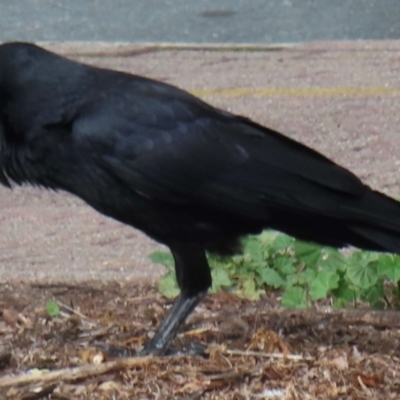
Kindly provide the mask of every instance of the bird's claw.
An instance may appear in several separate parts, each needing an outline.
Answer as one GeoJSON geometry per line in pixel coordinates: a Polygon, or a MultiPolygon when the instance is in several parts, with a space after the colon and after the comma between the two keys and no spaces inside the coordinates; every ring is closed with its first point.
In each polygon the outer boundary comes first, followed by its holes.
{"type": "Polygon", "coordinates": [[[143,355],[139,353],[132,349],[127,348],[118,346],[113,346],[102,343],[97,343],[99,344],[94,345],[94,347],[104,353],[106,357],[111,358],[117,358],[138,357],[143,355]]]}
{"type": "Polygon", "coordinates": [[[172,348],[168,349],[165,353],[160,354],[159,349],[153,348],[150,346],[145,347],[142,351],[138,352],[132,349],[127,348],[120,346],[113,346],[103,343],[99,343],[94,346],[104,353],[106,357],[113,358],[141,357],[150,355],[159,356],[163,355],[166,356],[200,356],[207,357],[207,348],[205,345],[198,343],[191,343],[181,348],[172,348]]]}

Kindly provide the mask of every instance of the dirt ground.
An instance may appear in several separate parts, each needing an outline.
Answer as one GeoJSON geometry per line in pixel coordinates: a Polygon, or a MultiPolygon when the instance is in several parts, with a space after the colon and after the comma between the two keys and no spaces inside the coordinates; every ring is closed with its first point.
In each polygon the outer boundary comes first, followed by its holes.
{"type": "MultiPolygon", "coordinates": [[[[384,322],[376,323],[380,318],[349,317],[350,309],[338,315],[315,310],[310,313],[280,310],[275,296],[267,296],[258,303],[248,302],[223,293],[209,297],[192,318],[180,340],[199,340],[211,346],[209,357],[138,359],[92,364],[93,353],[80,353],[96,340],[139,347],[171,305],[155,291],[154,282],[163,269],[148,262],[147,255],[158,246],[139,232],[99,215],[80,201],[65,193],[52,193],[30,188],[16,188],[12,192],[0,187],[0,275],[4,283],[0,287],[0,305],[3,315],[0,325],[0,392],[4,398],[21,399],[151,398],[214,399],[399,399],[399,326],[397,314],[385,314],[384,322]],[[48,319],[43,307],[52,298],[62,304],[60,317],[48,319]]],[[[157,78],[192,91],[215,105],[246,116],[310,145],[352,170],[370,185],[395,197],[400,197],[399,153],[400,42],[316,43],[272,49],[159,49],[153,46],[50,44],[50,48],[85,62],[157,78]]]]}
{"type": "Polygon", "coordinates": [[[5,284],[0,287],[3,319],[0,323],[0,397],[6,399],[257,399],[397,399],[400,395],[399,331],[400,313],[376,313],[366,310],[345,310],[335,311],[325,307],[297,311],[280,309],[276,295],[266,295],[258,302],[247,301],[228,293],[211,294],[191,317],[174,345],[179,350],[191,341],[209,346],[207,356],[179,356],[148,358],[109,359],[93,345],[105,342],[139,351],[172,304],[162,298],[153,287],[133,285],[103,284],[97,281],[78,285],[5,284]],[[58,316],[49,318],[45,308],[46,302],[55,298],[61,308],[58,316]]]}

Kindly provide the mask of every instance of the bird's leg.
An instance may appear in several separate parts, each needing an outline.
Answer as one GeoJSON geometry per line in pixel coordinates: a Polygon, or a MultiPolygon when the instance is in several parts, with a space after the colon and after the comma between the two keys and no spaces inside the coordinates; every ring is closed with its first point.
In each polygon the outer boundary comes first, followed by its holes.
{"type": "MultiPolygon", "coordinates": [[[[145,346],[140,355],[163,355],[167,354],[171,343],[190,314],[201,300],[205,297],[208,289],[211,285],[211,275],[204,249],[198,246],[183,245],[177,246],[170,246],[174,258],[176,274],[181,293],[175,301],[171,310],[167,316],[156,331],[154,336],[145,346]]],[[[103,346],[97,346],[113,357],[128,356],[134,355],[131,350],[115,347],[103,346]]]]}
{"type": "Polygon", "coordinates": [[[186,319],[204,297],[207,293],[207,291],[203,291],[191,296],[186,293],[181,293],[175,301],[170,312],[158,328],[153,338],[148,342],[143,351],[143,354],[163,355],[167,353],[170,344],[176,336],[186,319]]]}
{"type": "Polygon", "coordinates": [[[207,293],[208,289],[211,285],[211,275],[210,270],[204,249],[198,246],[184,245],[172,245],[170,248],[174,257],[176,274],[181,293],[175,301],[171,311],[157,330],[151,341],[145,346],[144,353],[149,354],[166,354],[170,344],[175,337],[187,318],[207,293]]]}

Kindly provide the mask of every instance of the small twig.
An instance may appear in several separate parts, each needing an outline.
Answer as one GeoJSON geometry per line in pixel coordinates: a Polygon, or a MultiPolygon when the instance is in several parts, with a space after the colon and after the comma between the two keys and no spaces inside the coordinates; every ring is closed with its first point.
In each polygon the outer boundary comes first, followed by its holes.
{"type": "Polygon", "coordinates": [[[85,315],[64,303],[59,300],[57,300],[57,303],[63,308],[80,317],[85,320],[90,322],[96,324],[96,322],[85,315]]]}
{"type": "Polygon", "coordinates": [[[251,375],[251,371],[237,371],[233,370],[233,371],[222,372],[222,373],[211,375],[206,376],[205,379],[211,381],[216,380],[231,379],[242,378],[240,377],[251,375]]]}
{"type": "Polygon", "coordinates": [[[224,350],[223,353],[228,355],[249,356],[255,356],[267,358],[272,358],[287,359],[296,361],[303,360],[314,360],[314,358],[310,356],[295,355],[278,353],[269,353],[253,351],[230,350],[224,350]]]}
{"type": "Polygon", "coordinates": [[[206,333],[212,331],[212,329],[208,328],[197,328],[199,329],[194,329],[189,331],[183,332],[179,334],[179,337],[188,337],[202,335],[200,334],[206,333]]]}
{"type": "Polygon", "coordinates": [[[112,328],[113,327],[102,327],[93,331],[92,329],[85,331],[84,331],[79,334],[79,338],[82,339],[89,338],[94,339],[105,336],[105,335],[109,334],[109,333],[112,328]]]}
{"type": "Polygon", "coordinates": [[[357,378],[358,382],[360,385],[362,389],[368,397],[369,398],[371,398],[372,393],[371,392],[367,387],[362,380],[362,379],[359,375],[357,378]]]}
{"type": "Polygon", "coordinates": [[[6,376],[0,379],[0,388],[33,383],[42,383],[56,381],[74,381],[107,373],[114,371],[125,369],[129,369],[142,366],[148,363],[154,357],[148,356],[144,357],[140,357],[122,358],[117,360],[95,365],[94,364],[84,365],[80,367],[69,368],[37,374],[27,373],[16,376],[6,376]]]}

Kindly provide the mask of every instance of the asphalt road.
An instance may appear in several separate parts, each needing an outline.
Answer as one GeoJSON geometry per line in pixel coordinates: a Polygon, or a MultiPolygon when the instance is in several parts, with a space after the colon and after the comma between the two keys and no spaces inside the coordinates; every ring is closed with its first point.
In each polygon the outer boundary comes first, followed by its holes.
{"type": "Polygon", "coordinates": [[[155,42],[240,43],[278,43],[320,40],[400,39],[400,0],[195,0],[147,0],[143,1],[123,0],[32,0],[20,1],[0,0],[0,41],[13,40],[46,41],[104,41],[155,42]]]}

